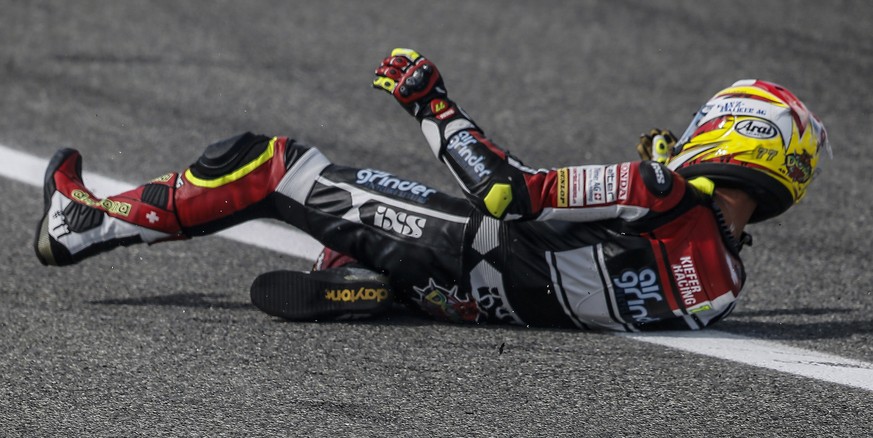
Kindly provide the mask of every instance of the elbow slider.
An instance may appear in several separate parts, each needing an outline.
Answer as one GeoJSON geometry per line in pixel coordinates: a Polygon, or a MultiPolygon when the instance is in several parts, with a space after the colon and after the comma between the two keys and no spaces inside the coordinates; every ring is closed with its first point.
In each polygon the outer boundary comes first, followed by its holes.
{"type": "Polygon", "coordinates": [[[500,183],[494,183],[483,200],[486,208],[491,215],[497,218],[502,217],[512,200],[512,190],[510,184],[500,183]]]}

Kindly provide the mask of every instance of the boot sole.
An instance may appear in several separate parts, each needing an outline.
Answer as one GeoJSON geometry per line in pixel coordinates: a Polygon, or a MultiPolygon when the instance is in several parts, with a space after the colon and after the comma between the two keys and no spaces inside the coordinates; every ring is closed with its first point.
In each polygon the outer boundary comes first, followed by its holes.
{"type": "MultiPolygon", "coordinates": [[[[43,215],[37,224],[35,234],[33,246],[37,257],[41,264],[48,266],[59,266],[64,263],[56,259],[53,249],[52,240],[48,232],[48,216],[51,205],[52,196],[56,190],[54,179],[54,175],[58,168],[65,162],[68,157],[77,152],[73,149],[65,148],[56,152],[50,160],[45,173],[44,180],[44,204],[43,215]]],[[[77,165],[77,169],[81,174],[81,161],[77,165]]]]}
{"type": "Polygon", "coordinates": [[[391,293],[387,283],[376,279],[366,278],[344,277],[330,270],[307,273],[296,271],[273,271],[257,276],[250,289],[252,303],[267,314],[291,320],[308,321],[323,319],[345,319],[372,316],[387,311],[392,305],[391,293]]]}

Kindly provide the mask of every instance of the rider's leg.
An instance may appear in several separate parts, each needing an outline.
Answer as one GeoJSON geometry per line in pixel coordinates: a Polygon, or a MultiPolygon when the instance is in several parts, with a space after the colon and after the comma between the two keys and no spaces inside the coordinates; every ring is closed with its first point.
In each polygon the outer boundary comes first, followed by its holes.
{"type": "Polygon", "coordinates": [[[62,150],[53,158],[46,175],[45,196],[45,214],[38,227],[35,248],[40,261],[52,265],[67,265],[118,246],[141,242],[151,243],[208,234],[250,219],[265,217],[281,219],[308,233],[329,247],[355,258],[369,268],[391,273],[392,280],[407,285],[420,281],[420,271],[447,282],[458,279],[461,269],[461,246],[471,207],[463,200],[447,196],[423,185],[369,169],[354,169],[333,165],[318,150],[284,139],[245,134],[209,146],[197,162],[181,174],[170,174],[123,194],[97,200],[81,182],[81,159],[76,151],[62,150]]]}
{"type": "Polygon", "coordinates": [[[142,242],[151,243],[167,240],[181,239],[219,229],[265,214],[262,210],[265,198],[271,191],[266,185],[281,178],[282,162],[276,151],[284,148],[285,140],[268,138],[247,133],[209,146],[201,157],[184,174],[170,173],[125,193],[101,199],[94,196],[83,183],[81,174],[82,160],[78,151],[67,149],[59,150],[50,161],[44,181],[44,216],[39,222],[34,245],[39,260],[46,265],[68,265],[118,246],[142,242]],[[201,198],[195,206],[185,200],[201,198]]]}

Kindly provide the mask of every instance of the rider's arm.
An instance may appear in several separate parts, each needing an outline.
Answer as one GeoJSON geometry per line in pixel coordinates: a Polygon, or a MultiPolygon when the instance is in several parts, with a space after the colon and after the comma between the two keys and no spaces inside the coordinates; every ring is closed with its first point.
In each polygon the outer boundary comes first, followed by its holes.
{"type": "Polygon", "coordinates": [[[446,164],[459,182],[469,200],[483,212],[499,219],[559,219],[573,221],[590,221],[618,218],[631,221],[644,217],[650,212],[663,212],[677,204],[684,194],[684,181],[659,163],[646,161],[607,165],[579,166],[548,170],[530,169],[489,140],[471,118],[448,97],[439,72],[432,63],[409,49],[395,49],[376,71],[374,85],[391,93],[405,109],[420,122],[422,131],[435,156],[446,164]]]}
{"type": "Polygon", "coordinates": [[[631,162],[609,165],[586,165],[547,170],[529,168],[488,139],[463,110],[449,99],[433,99],[423,111],[420,119],[422,131],[437,158],[444,162],[460,183],[468,198],[484,212],[501,219],[557,219],[573,221],[592,221],[616,218],[632,221],[643,217],[652,212],[663,212],[677,204],[685,191],[683,186],[674,189],[673,185],[684,185],[684,181],[676,176],[663,165],[652,161],[631,162]]]}

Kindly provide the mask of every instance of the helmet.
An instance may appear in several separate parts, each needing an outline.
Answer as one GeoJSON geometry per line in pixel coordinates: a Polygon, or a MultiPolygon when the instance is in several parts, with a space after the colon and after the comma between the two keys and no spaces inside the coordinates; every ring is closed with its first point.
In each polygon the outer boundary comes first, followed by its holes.
{"type": "Polygon", "coordinates": [[[791,92],[776,84],[758,80],[741,80],[715,94],[695,115],[692,121],[673,149],[673,155],[668,162],[668,167],[688,179],[702,176],[711,179],[717,186],[741,189],[753,197],[758,204],[749,222],[758,222],[781,214],[802,198],[816,173],[820,152],[824,149],[831,155],[826,130],[820,120],[791,92]]]}

